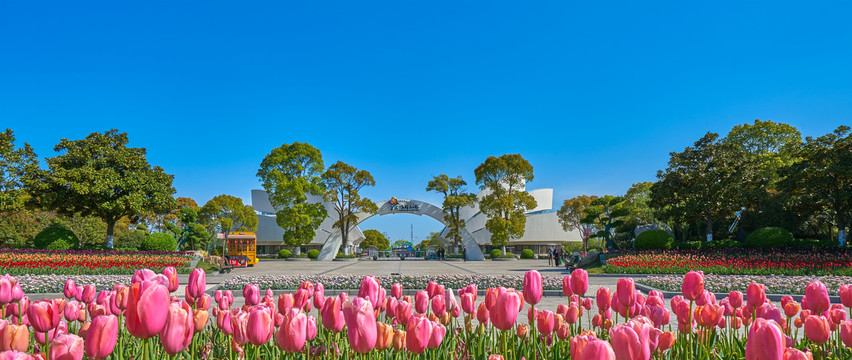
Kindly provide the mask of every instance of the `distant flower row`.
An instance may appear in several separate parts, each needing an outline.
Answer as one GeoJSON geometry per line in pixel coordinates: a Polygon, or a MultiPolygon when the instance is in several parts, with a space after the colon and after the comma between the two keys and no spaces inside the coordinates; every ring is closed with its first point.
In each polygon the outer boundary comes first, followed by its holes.
{"type": "MultiPolygon", "coordinates": [[[[407,289],[425,289],[430,281],[440,284],[448,288],[460,288],[472,284],[483,289],[490,287],[520,288],[523,283],[523,275],[504,275],[494,276],[474,274],[469,275],[458,274],[454,275],[391,275],[374,277],[383,285],[387,286],[397,282],[407,289]]],[[[262,276],[237,276],[223,282],[220,287],[224,290],[242,290],[246,284],[254,284],[262,288],[267,288],[275,290],[287,290],[298,289],[303,282],[318,282],[323,284],[326,289],[358,289],[364,276],[354,275],[298,275],[294,276],[272,275],[262,276]]],[[[562,290],[561,278],[544,276],[543,281],[543,289],[548,290],[562,290]]]]}
{"type": "Polygon", "coordinates": [[[7,273],[13,275],[59,274],[66,275],[132,274],[136,269],[147,268],[161,270],[169,266],[188,271],[187,267],[192,259],[184,253],[134,252],[98,252],[90,251],[68,252],[51,252],[32,250],[34,251],[6,251],[0,252],[0,273],[7,273]]]}
{"type": "MultiPolygon", "coordinates": [[[[816,281],[822,282],[832,294],[837,294],[841,285],[852,283],[852,277],[848,276],[751,276],[745,275],[741,276],[729,275],[706,275],[705,290],[716,293],[727,293],[744,288],[751,283],[761,283],[765,285],[766,293],[775,294],[788,294],[803,295],[805,286],[810,283],[816,281]]],[[[681,291],[681,286],[684,276],[680,275],[664,275],[636,279],[636,282],[657,288],[661,290],[677,292],[681,291]]]]}
{"type": "Polygon", "coordinates": [[[814,250],[744,249],[700,251],[669,250],[665,251],[647,251],[626,253],[607,260],[606,271],[610,273],[631,274],[684,274],[695,269],[714,274],[745,275],[852,275],[852,253],[845,250],[814,250]]]}

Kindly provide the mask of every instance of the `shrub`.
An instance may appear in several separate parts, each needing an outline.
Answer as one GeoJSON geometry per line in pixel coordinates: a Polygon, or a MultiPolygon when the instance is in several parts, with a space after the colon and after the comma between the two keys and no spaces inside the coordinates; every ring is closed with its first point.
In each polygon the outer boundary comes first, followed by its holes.
{"type": "Polygon", "coordinates": [[[122,248],[129,249],[138,250],[146,237],[146,233],[141,230],[136,230],[121,235],[117,237],[114,246],[116,248],[122,248]]]}
{"type": "Polygon", "coordinates": [[[490,252],[490,256],[493,260],[493,258],[497,258],[501,256],[502,255],[502,251],[499,249],[494,249],[490,252]]]}
{"type": "Polygon", "coordinates": [[[699,250],[703,248],[704,246],[704,242],[700,241],[688,241],[690,242],[685,242],[677,244],[677,248],[679,249],[686,250],[699,250]]]}
{"type": "Polygon", "coordinates": [[[666,231],[657,229],[658,230],[649,230],[641,232],[636,238],[634,245],[637,250],[664,249],[671,249],[674,240],[672,236],[667,233],[666,231]]]}
{"type": "Polygon", "coordinates": [[[319,250],[315,249],[312,249],[308,251],[307,254],[310,259],[317,259],[319,255],[319,250]]]}
{"type": "Polygon", "coordinates": [[[746,241],[746,246],[758,248],[785,248],[790,246],[794,239],[792,233],[784,228],[776,227],[765,227],[754,231],[747,236],[746,241]]]}
{"type": "Polygon", "coordinates": [[[140,246],[140,250],[147,251],[153,251],[170,252],[174,251],[177,247],[177,243],[175,239],[172,235],[164,233],[154,233],[146,236],[142,242],[140,246]]]}
{"type": "Polygon", "coordinates": [[[342,257],[344,255],[342,251],[338,251],[336,255],[336,257],[342,257]]]}
{"type": "MultiPolygon", "coordinates": [[[[79,248],[79,238],[71,231],[59,226],[50,226],[37,234],[34,239],[34,244],[37,249],[47,249],[53,242],[62,241],[70,248],[79,248]]],[[[62,246],[64,245],[58,244],[55,246],[62,246]]]]}
{"type": "Polygon", "coordinates": [[[735,248],[740,247],[740,243],[733,239],[723,239],[719,240],[714,240],[706,244],[706,246],[713,249],[722,249],[735,248]]]}
{"type": "Polygon", "coordinates": [[[281,249],[278,253],[278,258],[286,259],[287,258],[291,257],[292,255],[291,251],[287,249],[281,249]]]}
{"type": "Polygon", "coordinates": [[[523,249],[520,255],[522,259],[533,259],[534,255],[533,251],[530,249],[523,249]]]}
{"type": "Polygon", "coordinates": [[[515,256],[512,252],[508,252],[502,256],[500,257],[507,258],[514,258],[515,256]]]}
{"type": "Polygon", "coordinates": [[[63,239],[59,239],[49,244],[46,248],[46,250],[51,250],[60,251],[69,250],[72,248],[70,244],[63,239]]]}

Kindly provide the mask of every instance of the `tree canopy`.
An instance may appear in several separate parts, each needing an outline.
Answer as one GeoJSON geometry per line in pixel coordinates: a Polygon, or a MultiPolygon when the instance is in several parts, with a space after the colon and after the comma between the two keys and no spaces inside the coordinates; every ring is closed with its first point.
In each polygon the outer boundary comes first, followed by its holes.
{"type": "Polygon", "coordinates": [[[365,249],[371,246],[375,246],[379,251],[384,251],[390,249],[390,242],[388,238],[383,234],[377,230],[373,229],[363,230],[363,234],[365,238],[360,244],[360,248],[365,249]]]}
{"type": "Polygon", "coordinates": [[[344,254],[349,254],[350,247],[348,234],[352,226],[358,225],[358,213],[375,214],[379,209],[373,201],[360,195],[360,190],[367,186],[375,186],[375,181],[372,175],[366,170],[360,170],[339,160],[327,169],[322,175],[323,183],[327,190],[324,196],[325,200],[334,203],[337,217],[333,227],[340,230],[344,248],[344,254]]]}
{"type": "MultiPolygon", "coordinates": [[[[210,199],[198,212],[199,223],[207,225],[208,232],[214,233],[219,232],[224,233],[226,242],[231,231],[256,231],[258,224],[258,218],[252,206],[243,204],[242,199],[231,195],[222,194],[210,199]]],[[[193,209],[187,205],[186,209],[193,209]]]]}
{"type": "Polygon", "coordinates": [[[625,198],[618,196],[608,195],[592,200],[588,206],[583,210],[587,216],[580,222],[594,226],[598,231],[589,237],[601,238],[604,242],[604,247],[609,250],[613,250],[614,246],[613,237],[613,231],[624,223],[623,218],[629,214],[629,210],[623,207],[625,198]]]}
{"type": "Polygon", "coordinates": [[[172,186],[173,176],[165,173],[160,166],[153,167],[146,161],[146,149],[127,147],[129,140],[126,133],[119,133],[116,129],[101,133],[93,133],[80,140],[68,140],[63,138],[53,149],[61,155],[47,159],[48,169],[39,172],[39,180],[34,190],[44,207],[54,209],[60,213],[68,215],[79,213],[83,216],[93,215],[103,219],[107,224],[107,247],[111,248],[115,222],[124,217],[134,217],[147,212],[167,212],[174,208],[175,201],[172,195],[176,192],[172,186]]]}
{"type": "Polygon", "coordinates": [[[760,175],[768,180],[768,184],[771,188],[780,178],[778,172],[782,167],[787,166],[796,161],[796,153],[798,148],[802,143],[801,133],[793,126],[787,124],[770,121],[762,121],[758,119],[752,124],[743,124],[735,126],[729,133],[723,141],[732,144],[741,148],[759,168],[760,175]]]}
{"type": "Polygon", "coordinates": [[[429,181],[426,188],[427,191],[434,191],[442,194],[444,198],[442,204],[442,208],[444,212],[444,221],[446,222],[447,232],[446,236],[453,240],[453,252],[457,249],[458,245],[461,241],[461,231],[465,226],[465,219],[461,219],[460,212],[461,208],[474,204],[477,200],[475,194],[466,192],[466,183],[460,175],[451,179],[448,175],[440,174],[429,181]]]}
{"type": "Polygon", "coordinates": [[[576,230],[582,235],[584,253],[588,252],[588,248],[587,244],[591,229],[594,228],[592,224],[583,222],[587,215],[585,211],[598,196],[593,196],[581,195],[573,198],[564,200],[563,204],[557,212],[557,218],[562,226],[564,231],[576,230]]]}
{"type": "Polygon", "coordinates": [[[322,177],[324,165],[320,151],[311,145],[304,143],[295,142],[291,144],[284,144],[278,148],[272,150],[262,161],[257,175],[261,180],[272,204],[276,210],[276,221],[279,226],[284,229],[283,242],[289,247],[297,247],[311,242],[315,236],[316,230],[327,216],[326,210],[321,202],[309,201],[308,195],[322,196],[326,193],[322,177]]]}
{"type": "MultiPolygon", "coordinates": [[[[0,225],[25,208],[26,200],[29,199],[27,185],[38,168],[38,160],[36,155],[29,144],[25,143],[23,147],[15,148],[15,137],[11,129],[7,129],[0,134],[0,225]]],[[[0,235],[5,237],[6,233],[0,235]]]]}
{"type": "Polygon", "coordinates": [[[534,179],[532,165],[519,154],[507,154],[499,157],[490,156],[475,169],[476,182],[482,189],[486,189],[490,192],[480,200],[480,210],[488,217],[485,226],[491,234],[491,241],[493,245],[500,246],[505,254],[505,246],[511,238],[521,238],[525,231],[526,218],[525,213],[536,207],[536,200],[524,190],[526,183],[534,179]]]}

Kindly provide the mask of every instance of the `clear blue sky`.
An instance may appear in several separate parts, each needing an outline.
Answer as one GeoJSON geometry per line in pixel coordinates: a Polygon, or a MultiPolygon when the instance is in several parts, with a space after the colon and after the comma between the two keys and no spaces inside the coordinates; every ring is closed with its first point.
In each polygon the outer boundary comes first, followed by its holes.
{"type": "MultiPolygon", "coordinates": [[[[555,188],[555,202],[580,194],[621,194],[634,182],[654,180],[656,170],[665,166],[670,151],[679,151],[709,130],[725,134],[732,126],[759,118],[793,124],[805,135],[818,136],[852,120],[852,8],[847,1],[651,2],[487,1],[417,2],[290,1],[254,2],[212,1],[176,2],[48,2],[0,1],[0,128],[13,127],[20,141],[30,142],[41,156],[53,156],[52,146],[61,138],[81,138],[91,132],[116,128],[129,133],[132,146],[147,147],[150,162],[175,175],[176,195],[193,197],[201,203],[222,192],[249,199],[250,189],[259,187],[255,174],[260,160],[271,148],[294,141],[308,142],[322,150],[327,165],[339,159],[372,172],[378,185],[365,193],[375,200],[397,197],[438,201],[438,196],[423,191],[430,176],[442,173],[473,179],[473,169],[488,156],[519,152],[534,165],[536,178],[528,188],[555,188]]],[[[404,215],[369,219],[364,228],[376,227],[395,238],[407,238],[414,222],[416,239],[441,228],[437,221],[404,215]]]]}

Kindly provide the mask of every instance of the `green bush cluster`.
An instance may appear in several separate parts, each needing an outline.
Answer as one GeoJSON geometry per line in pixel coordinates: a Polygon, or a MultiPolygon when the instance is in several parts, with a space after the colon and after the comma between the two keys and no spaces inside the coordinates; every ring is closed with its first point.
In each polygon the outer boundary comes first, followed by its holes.
{"type": "Polygon", "coordinates": [[[785,248],[790,246],[794,241],[793,234],[789,231],[783,228],[777,227],[765,227],[754,231],[746,237],[746,246],[756,248],[785,248]]]}
{"type": "Polygon", "coordinates": [[[147,235],[146,231],[140,230],[136,230],[123,234],[117,237],[113,247],[117,248],[121,248],[137,250],[140,248],[145,239],[147,235]]]}
{"type": "Polygon", "coordinates": [[[500,257],[502,255],[502,251],[499,249],[494,249],[489,253],[490,255],[491,259],[500,257]]]}
{"type": "Polygon", "coordinates": [[[534,255],[533,251],[530,249],[523,249],[520,255],[522,259],[533,259],[534,255]]]}
{"type": "Polygon", "coordinates": [[[649,230],[641,232],[636,238],[634,245],[637,250],[664,249],[671,249],[674,241],[673,237],[663,230],[649,230]]]}
{"type": "Polygon", "coordinates": [[[317,259],[319,255],[319,250],[315,249],[312,249],[307,252],[308,258],[313,259],[317,259]]]}
{"type": "Polygon", "coordinates": [[[739,242],[733,239],[723,239],[715,240],[714,240],[706,244],[705,248],[718,249],[736,248],[742,246],[739,242]]]}
{"type": "Polygon", "coordinates": [[[39,249],[60,250],[76,249],[79,248],[79,238],[71,231],[59,226],[50,226],[37,234],[34,239],[34,246],[39,249]],[[58,241],[58,244],[53,244],[58,241]]]}
{"type": "Polygon", "coordinates": [[[290,250],[286,249],[280,249],[278,253],[278,258],[284,259],[289,258],[293,255],[292,254],[290,250]]]}
{"type": "Polygon", "coordinates": [[[699,250],[703,248],[705,243],[706,242],[700,241],[688,241],[690,242],[685,242],[677,243],[675,247],[678,249],[685,250],[699,250]]]}
{"type": "Polygon", "coordinates": [[[162,251],[160,252],[174,251],[177,247],[177,243],[175,239],[172,235],[164,233],[154,233],[146,236],[140,245],[139,249],[145,251],[162,251]]]}

